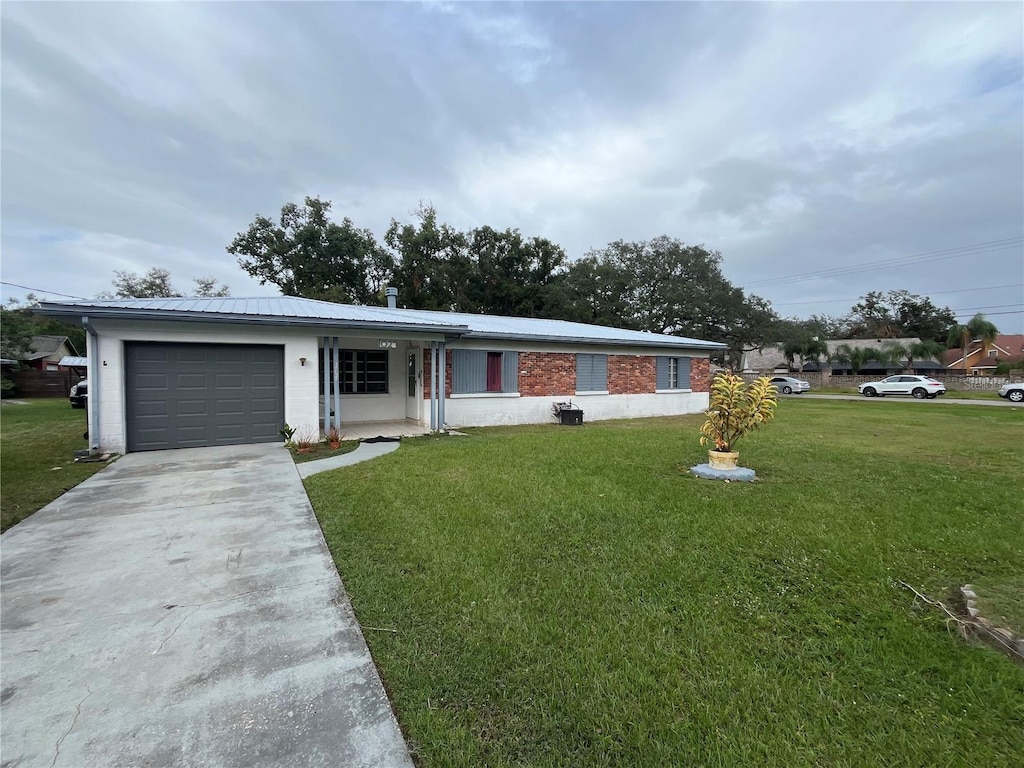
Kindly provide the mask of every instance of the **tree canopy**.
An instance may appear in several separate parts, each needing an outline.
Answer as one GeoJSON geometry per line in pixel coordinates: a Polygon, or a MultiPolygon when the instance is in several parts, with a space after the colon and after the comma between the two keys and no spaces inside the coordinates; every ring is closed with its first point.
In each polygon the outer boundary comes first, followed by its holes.
{"type": "MultiPolygon", "coordinates": [[[[170,272],[160,267],[153,267],[141,275],[133,272],[116,270],[113,282],[113,290],[101,293],[100,298],[112,299],[117,298],[164,298],[181,297],[185,295],[172,286],[170,272]]],[[[223,297],[229,295],[229,288],[223,284],[219,286],[213,277],[194,277],[195,289],[188,295],[202,297],[223,297]]]]}
{"type": "Polygon", "coordinates": [[[937,341],[944,340],[948,328],[955,320],[955,314],[947,307],[939,308],[927,297],[912,294],[905,290],[891,290],[886,292],[874,291],[867,294],[852,307],[847,319],[847,338],[885,338],[914,337],[937,341]]]}

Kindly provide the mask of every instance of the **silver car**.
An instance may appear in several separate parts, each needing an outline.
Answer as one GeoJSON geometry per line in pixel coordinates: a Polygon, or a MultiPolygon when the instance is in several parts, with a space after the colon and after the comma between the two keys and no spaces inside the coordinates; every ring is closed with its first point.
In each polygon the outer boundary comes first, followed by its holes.
{"type": "Polygon", "coordinates": [[[861,394],[868,397],[891,395],[910,395],[917,399],[932,399],[947,392],[945,386],[941,381],[925,376],[917,375],[894,375],[878,381],[867,382],[859,385],[858,389],[861,394]]]}
{"type": "Polygon", "coordinates": [[[1002,386],[998,391],[998,396],[1002,398],[1007,399],[1012,402],[1019,403],[1024,401],[1024,383],[1018,382],[1016,383],[1008,383],[1002,386]]]}
{"type": "Polygon", "coordinates": [[[781,394],[799,394],[810,390],[810,385],[808,381],[798,379],[786,376],[775,376],[769,380],[778,390],[781,394]]]}

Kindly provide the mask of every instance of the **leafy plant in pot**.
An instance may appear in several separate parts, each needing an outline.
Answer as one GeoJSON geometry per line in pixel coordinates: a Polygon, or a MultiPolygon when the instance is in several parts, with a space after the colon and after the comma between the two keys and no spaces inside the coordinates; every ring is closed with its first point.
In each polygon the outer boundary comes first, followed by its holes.
{"type": "Polygon", "coordinates": [[[324,433],[324,439],[332,450],[337,450],[340,446],[342,436],[340,432],[336,427],[332,427],[324,433]]]}
{"type": "Polygon", "coordinates": [[[716,376],[711,387],[709,409],[705,411],[706,421],[701,427],[700,445],[714,445],[708,452],[710,467],[718,469],[731,469],[736,467],[739,455],[733,448],[741,437],[759,429],[774,417],[777,404],[777,390],[767,377],[759,377],[748,385],[742,377],[727,371],[716,376]]]}

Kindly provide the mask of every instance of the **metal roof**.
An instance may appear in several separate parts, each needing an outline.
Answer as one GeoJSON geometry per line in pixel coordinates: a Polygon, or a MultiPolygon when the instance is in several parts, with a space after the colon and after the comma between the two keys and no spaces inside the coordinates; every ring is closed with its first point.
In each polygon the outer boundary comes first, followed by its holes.
{"type": "Polygon", "coordinates": [[[88,367],[88,358],[79,356],[65,356],[59,361],[58,365],[66,367],[88,367]]]}
{"type": "Polygon", "coordinates": [[[726,349],[723,344],[695,339],[555,320],[379,307],[333,303],[287,296],[248,298],[183,298],[88,300],[42,303],[39,310],[42,314],[77,317],[129,319],[182,320],[213,322],[244,322],[385,330],[437,332],[456,337],[685,348],[726,349]]]}

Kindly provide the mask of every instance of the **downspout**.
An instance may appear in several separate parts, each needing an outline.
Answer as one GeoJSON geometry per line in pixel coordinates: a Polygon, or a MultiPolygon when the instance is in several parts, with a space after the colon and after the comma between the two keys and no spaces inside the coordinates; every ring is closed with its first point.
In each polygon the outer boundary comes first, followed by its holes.
{"type": "Polygon", "coordinates": [[[438,392],[439,396],[438,407],[438,429],[443,432],[445,428],[445,409],[446,387],[446,347],[444,342],[439,342],[439,388],[438,392]]]}
{"type": "Polygon", "coordinates": [[[431,341],[430,345],[431,353],[430,395],[430,427],[431,431],[436,431],[437,427],[437,412],[436,408],[437,386],[437,342],[431,341]]]}
{"type": "Polygon", "coordinates": [[[329,429],[331,396],[330,378],[331,372],[329,343],[330,345],[330,337],[324,336],[322,339],[322,350],[321,354],[323,365],[323,426],[324,430],[329,429]]]}
{"type": "Polygon", "coordinates": [[[340,433],[341,427],[341,399],[340,395],[342,390],[340,363],[340,339],[334,336],[332,346],[333,361],[334,383],[333,399],[334,401],[334,415],[333,420],[330,426],[337,429],[340,433]]]}
{"type": "Polygon", "coordinates": [[[90,452],[97,453],[99,449],[99,421],[100,403],[98,395],[100,374],[98,334],[87,316],[83,316],[81,322],[88,335],[87,340],[88,344],[87,353],[88,361],[87,370],[88,386],[87,409],[87,426],[89,437],[90,452]]]}

